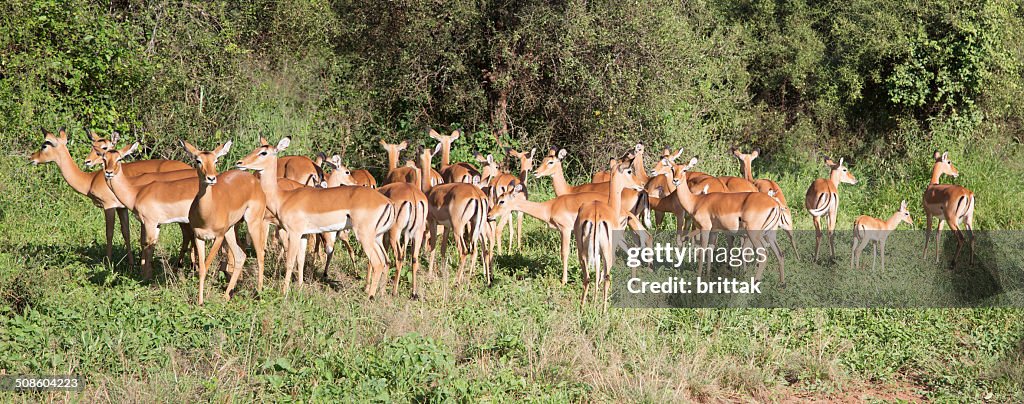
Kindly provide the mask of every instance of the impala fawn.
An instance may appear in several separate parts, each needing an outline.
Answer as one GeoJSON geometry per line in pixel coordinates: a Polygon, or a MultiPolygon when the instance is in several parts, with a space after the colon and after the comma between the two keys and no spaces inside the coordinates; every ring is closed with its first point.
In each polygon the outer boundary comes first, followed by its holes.
{"type": "Polygon", "coordinates": [[[874,268],[876,256],[879,249],[881,253],[881,270],[885,271],[885,255],[886,241],[890,233],[902,222],[912,225],[912,220],[907,207],[907,201],[903,200],[898,211],[885,221],[870,216],[864,215],[857,217],[853,225],[853,241],[851,261],[851,268],[859,268],[861,254],[863,250],[870,242],[874,241],[872,256],[872,269],[874,268]]]}

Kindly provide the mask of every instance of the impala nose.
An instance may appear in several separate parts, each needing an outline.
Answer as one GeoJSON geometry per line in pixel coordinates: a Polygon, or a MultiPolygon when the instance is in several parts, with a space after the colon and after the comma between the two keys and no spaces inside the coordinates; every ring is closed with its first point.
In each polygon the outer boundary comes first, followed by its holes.
{"type": "Polygon", "coordinates": [[[213,184],[217,182],[217,177],[213,176],[206,176],[206,182],[210,184],[213,184]]]}

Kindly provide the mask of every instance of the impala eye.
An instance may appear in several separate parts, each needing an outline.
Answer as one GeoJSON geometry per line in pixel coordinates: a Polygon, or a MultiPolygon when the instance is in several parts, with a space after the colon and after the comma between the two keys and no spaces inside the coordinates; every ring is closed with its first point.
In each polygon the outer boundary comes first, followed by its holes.
{"type": "Polygon", "coordinates": [[[350,175],[352,173],[350,171],[346,171],[345,173],[346,175],[350,175]]]}
{"type": "Polygon", "coordinates": [[[268,152],[264,151],[260,153],[260,156],[265,156],[268,154],[266,153],[268,152]]]}
{"type": "Polygon", "coordinates": [[[502,205],[505,204],[505,200],[499,200],[498,204],[502,205]]]}

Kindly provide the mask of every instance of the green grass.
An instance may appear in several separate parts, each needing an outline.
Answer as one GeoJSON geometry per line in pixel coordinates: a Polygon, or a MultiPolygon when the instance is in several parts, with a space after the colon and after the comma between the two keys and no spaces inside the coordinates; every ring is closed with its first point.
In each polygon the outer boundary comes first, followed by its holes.
{"type": "MultiPolygon", "coordinates": [[[[284,297],[279,293],[280,267],[270,254],[268,287],[257,296],[251,270],[245,274],[232,301],[223,300],[224,277],[217,276],[204,307],[195,306],[197,280],[194,274],[168,266],[180,236],[173,227],[162,233],[156,284],[139,283],[134,269],[103,264],[102,218],[99,210],[64,184],[54,166],[30,167],[19,157],[4,157],[0,167],[0,374],[83,374],[89,381],[83,393],[0,394],[4,400],[163,401],[235,401],[344,398],[383,401],[499,400],[570,401],[790,400],[795,398],[871,400],[930,399],[1024,401],[1024,313],[1014,308],[897,310],[887,309],[694,309],[579,311],[579,274],[571,271],[570,286],[561,286],[555,234],[529,219],[522,252],[498,258],[495,285],[487,289],[478,277],[469,285],[456,286],[444,278],[424,277],[424,300],[409,300],[407,278],[400,295],[368,302],[362,290],[363,261],[352,264],[342,255],[331,270],[335,288],[314,281],[284,297]]],[[[844,187],[841,228],[848,228],[855,211],[888,216],[901,195],[886,195],[886,203],[872,204],[862,188],[844,187]]],[[[799,207],[807,180],[795,174],[781,178],[801,229],[810,224],[799,207]]],[[[835,272],[848,266],[841,253],[835,272]]],[[[921,186],[907,182],[899,189],[916,190],[921,186]]],[[[115,236],[115,251],[123,255],[120,238],[115,236]]]]}

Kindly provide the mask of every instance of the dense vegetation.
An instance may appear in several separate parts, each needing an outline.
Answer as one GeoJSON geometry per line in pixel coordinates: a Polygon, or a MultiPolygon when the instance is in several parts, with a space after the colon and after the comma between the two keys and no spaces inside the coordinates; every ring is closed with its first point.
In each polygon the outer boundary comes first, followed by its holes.
{"type": "MultiPolygon", "coordinates": [[[[763,149],[754,171],[782,183],[802,229],[810,226],[801,204],[809,179],[824,175],[821,155],[844,156],[863,184],[843,189],[842,229],[858,214],[887,215],[905,198],[915,203],[927,179],[933,149],[949,150],[962,175],[952,180],[978,193],[977,224],[984,229],[1024,229],[1021,139],[1024,128],[1024,8],[1019,1],[765,0],[616,2],[612,1],[275,1],[12,0],[0,3],[0,144],[11,156],[0,158],[0,373],[86,371],[103,383],[89,391],[110,400],[310,397],[332,395],[418,400],[453,398],[647,399],[838,398],[874,389],[935,397],[1021,399],[1021,317],[1018,310],[869,311],[865,310],[667,311],[615,311],[608,317],[573,310],[577,287],[556,287],[554,237],[533,222],[526,251],[499,260],[499,287],[478,293],[428,281],[433,294],[451,293],[451,301],[395,299],[369,304],[361,300],[359,279],[347,274],[338,290],[317,286],[287,300],[271,292],[198,308],[191,304],[194,275],[170,273],[152,289],[132,279],[132,271],[102,265],[102,227],[98,211],[68,189],[53,168],[25,168],[23,155],[39,147],[39,127],[67,126],[77,141],[71,147],[76,159],[86,155],[83,128],[120,132],[143,143],[146,156],[183,157],[174,140],[187,137],[202,147],[230,138],[237,143],[232,155],[247,153],[258,136],[293,136],[293,153],[342,152],[350,166],[380,170],[385,158],[377,139],[425,141],[424,127],[467,130],[452,157],[467,161],[472,151],[499,153],[503,146],[570,148],[570,174],[580,179],[638,140],[653,146],[682,146],[702,157],[704,172],[737,174],[736,163],[725,154],[730,145],[763,149]]],[[[342,263],[344,275],[362,265],[342,263]]],[[[543,196],[548,184],[533,184],[543,196]]]]}

